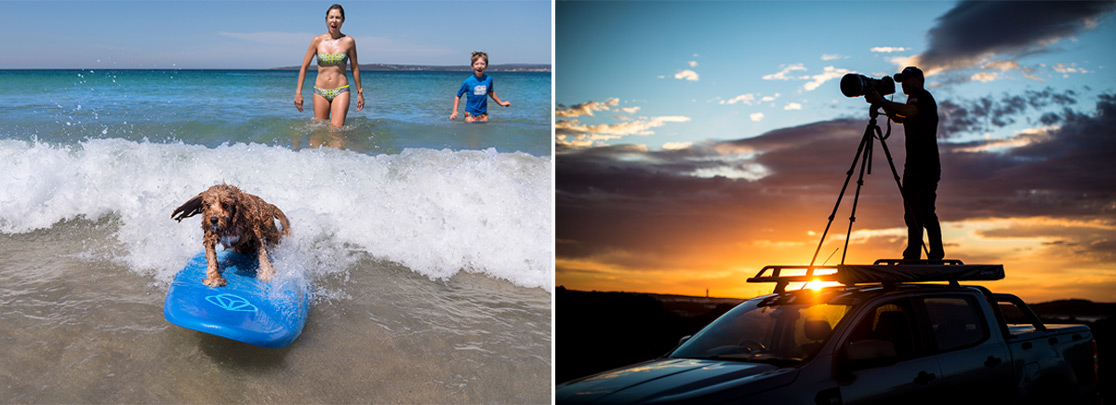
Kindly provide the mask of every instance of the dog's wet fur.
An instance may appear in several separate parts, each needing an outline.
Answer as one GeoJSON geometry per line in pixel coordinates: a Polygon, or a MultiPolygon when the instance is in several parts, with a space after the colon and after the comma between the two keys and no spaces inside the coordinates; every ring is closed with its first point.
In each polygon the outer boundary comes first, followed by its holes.
{"type": "Polygon", "coordinates": [[[268,249],[278,244],[283,236],[290,236],[290,224],[284,213],[277,207],[252,194],[244,193],[234,186],[223,184],[213,186],[180,206],[170,216],[177,221],[203,213],[201,225],[204,231],[203,245],[205,249],[207,262],[207,273],[203,283],[208,286],[217,287],[227,285],[220,273],[216,253],[216,244],[220,243],[226,248],[245,254],[258,254],[259,268],[256,278],[268,282],[275,272],[268,255],[268,249]],[[279,220],[282,226],[281,230],[275,225],[275,219],[279,220]]]}

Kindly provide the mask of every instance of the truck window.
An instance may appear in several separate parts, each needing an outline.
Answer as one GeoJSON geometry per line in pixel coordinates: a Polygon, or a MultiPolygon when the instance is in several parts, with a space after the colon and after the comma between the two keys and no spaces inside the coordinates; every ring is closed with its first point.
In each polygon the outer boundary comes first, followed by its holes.
{"type": "Polygon", "coordinates": [[[977,344],[987,338],[988,334],[972,297],[941,297],[925,298],[924,303],[938,348],[940,352],[948,351],[977,344]]]}
{"type": "Polygon", "coordinates": [[[913,358],[920,353],[915,339],[916,333],[912,323],[914,318],[909,301],[904,299],[879,305],[873,309],[861,319],[848,338],[848,342],[852,342],[864,340],[882,340],[890,342],[894,345],[897,359],[901,360],[913,358]]]}
{"type": "Polygon", "coordinates": [[[998,304],[1007,324],[1030,324],[1031,322],[1027,316],[1014,303],[1008,302],[1000,302],[998,304]]]}
{"type": "Polygon", "coordinates": [[[837,293],[804,291],[768,298],[759,298],[746,301],[716,320],[674,351],[669,357],[682,358],[713,359],[773,363],[791,365],[799,363],[814,355],[830,337],[833,331],[851,308],[849,304],[834,297],[837,293]]]}

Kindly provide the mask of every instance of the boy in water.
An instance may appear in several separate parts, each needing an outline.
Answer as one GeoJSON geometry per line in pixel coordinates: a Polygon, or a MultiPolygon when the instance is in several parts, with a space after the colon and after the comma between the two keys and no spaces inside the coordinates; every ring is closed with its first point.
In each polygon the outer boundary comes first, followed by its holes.
{"type": "Polygon", "coordinates": [[[454,121],[457,117],[460,99],[463,94],[467,94],[467,99],[464,118],[466,122],[487,122],[487,100],[489,96],[501,106],[509,107],[512,103],[500,100],[494,90],[492,78],[484,74],[488,64],[488,55],[483,52],[473,52],[471,59],[474,74],[464,81],[455,98],[453,109],[450,119],[454,121]]]}

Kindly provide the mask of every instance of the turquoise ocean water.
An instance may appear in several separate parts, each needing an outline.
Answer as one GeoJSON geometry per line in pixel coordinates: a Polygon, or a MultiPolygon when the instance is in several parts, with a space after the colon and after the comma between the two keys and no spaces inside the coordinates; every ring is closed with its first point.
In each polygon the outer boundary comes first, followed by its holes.
{"type": "Polygon", "coordinates": [[[297,71],[67,70],[59,71],[0,71],[0,308],[0,389],[6,402],[550,402],[550,307],[553,278],[553,242],[550,73],[491,73],[498,93],[511,107],[489,104],[490,123],[472,124],[448,120],[456,89],[470,72],[361,72],[367,105],[358,113],[353,100],[345,127],[334,129],[312,119],[312,71],[305,82],[306,112],[299,113],[292,104],[297,71]],[[280,277],[299,277],[313,284],[314,301],[304,335],[286,350],[261,349],[175,327],[162,319],[162,300],[173,275],[202,248],[198,217],[177,223],[169,217],[173,209],[209,186],[231,183],[280,207],[291,220],[293,234],[272,252],[280,277]]]}
{"type": "Polygon", "coordinates": [[[312,121],[313,72],[309,72],[303,91],[305,112],[299,113],[293,105],[297,71],[107,70],[59,71],[0,71],[0,135],[5,139],[36,139],[52,143],[70,144],[89,139],[123,139],[135,141],[173,142],[213,147],[226,143],[256,143],[272,146],[305,147],[311,135],[345,140],[344,148],[365,154],[398,153],[407,148],[478,150],[492,148],[501,153],[522,152],[541,157],[550,156],[550,73],[492,73],[498,95],[514,104],[508,109],[489,102],[491,121],[488,125],[464,125],[461,119],[449,121],[455,91],[470,72],[362,72],[366,108],[357,113],[354,96],[345,127],[334,134],[312,121]]]}

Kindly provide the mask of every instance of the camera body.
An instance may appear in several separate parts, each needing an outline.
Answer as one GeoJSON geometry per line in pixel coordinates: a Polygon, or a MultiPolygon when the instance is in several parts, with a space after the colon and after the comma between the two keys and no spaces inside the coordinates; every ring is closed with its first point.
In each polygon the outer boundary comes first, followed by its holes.
{"type": "Polygon", "coordinates": [[[895,82],[890,76],[886,76],[881,79],[876,79],[862,75],[850,73],[845,75],[840,82],[841,91],[847,97],[855,97],[862,96],[870,89],[874,89],[881,96],[887,96],[895,93],[895,82]]]}

